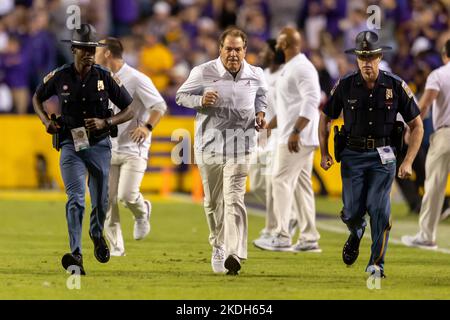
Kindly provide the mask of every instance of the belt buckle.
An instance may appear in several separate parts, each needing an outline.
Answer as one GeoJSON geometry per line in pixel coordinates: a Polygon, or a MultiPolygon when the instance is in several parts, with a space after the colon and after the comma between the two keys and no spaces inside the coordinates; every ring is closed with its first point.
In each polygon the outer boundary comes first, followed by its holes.
{"type": "Polygon", "coordinates": [[[366,143],[367,149],[374,149],[375,147],[375,140],[373,139],[366,139],[366,143]]]}

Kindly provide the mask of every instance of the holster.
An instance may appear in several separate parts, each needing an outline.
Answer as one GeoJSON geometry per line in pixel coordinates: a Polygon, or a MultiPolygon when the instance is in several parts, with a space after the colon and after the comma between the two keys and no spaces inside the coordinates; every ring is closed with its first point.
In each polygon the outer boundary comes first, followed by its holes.
{"type": "Polygon", "coordinates": [[[346,145],[346,137],[343,126],[339,129],[338,126],[334,126],[333,131],[334,129],[334,154],[336,162],[340,162],[341,160],[341,153],[344,149],[346,145]]]}
{"type": "Polygon", "coordinates": [[[55,150],[59,151],[60,149],[61,138],[63,127],[63,125],[61,117],[56,117],[55,113],[51,115],[51,120],[57,124],[60,128],[56,133],[52,134],[52,145],[55,150]]]}
{"type": "Polygon", "coordinates": [[[404,144],[404,132],[405,130],[404,123],[400,121],[396,121],[394,124],[393,129],[391,135],[391,146],[395,148],[395,152],[398,159],[398,160],[403,158],[404,144]]]}

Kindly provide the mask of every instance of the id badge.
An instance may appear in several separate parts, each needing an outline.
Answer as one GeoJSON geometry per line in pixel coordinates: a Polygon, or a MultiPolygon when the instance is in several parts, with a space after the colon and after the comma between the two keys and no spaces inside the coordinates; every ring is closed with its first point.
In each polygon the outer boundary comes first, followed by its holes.
{"type": "Polygon", "coordinates": [[[392,163],[396,161],[396,158],[394,153],[391,147],[389,146],[384,146],[382,147],[378,147],[377,150],[380,156],[381,161],[383,165],[386,164],[392,163]]]}
{"type": "Polygon", "coordinates": [[[90,146],[85,127],[81,127],[77,128],[71,129],[71,133],[73,138],[75,150],[76,152],[89,148],[90,146]]]}

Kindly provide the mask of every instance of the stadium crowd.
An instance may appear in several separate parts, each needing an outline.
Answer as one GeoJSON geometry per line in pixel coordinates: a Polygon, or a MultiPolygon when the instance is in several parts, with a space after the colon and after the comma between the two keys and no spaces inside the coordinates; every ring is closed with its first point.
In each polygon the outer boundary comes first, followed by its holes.
{"type": "Polygon", "coordinates": [[[303,35],[303,50],[312,61],[319,73],[324,99],[338,78],[356,68],[353,57],[342,53],[344,48],[350,47],[357,33],[367,28],[368,7],[373,4],[379,5],[381,15],[380,33],[381,41],[393,47],[392,53],[385,55],[383,68],[391,70],[407,81],[419,99],[429,72],[441,65],[440,49],[450,36],[448,16],[449,1],[389,0],[376,1],[314,0],[170,0],[163,1],[137,0],[2,0],[0,4],[0,112],[21,114],[31,112],[31,96],[39,82],[46,74],[58,66],[71,60],[71,50],[58,40],[70,37],[71,31],[65,25],[70,14],[66,9],[71,5],[77,5],[81,10],[82,21],[93,24],[100,35],[109,35],[120,37],[125,47],[125,61],[151,77],[156,87],[163,95],[169,107],[168,113],[174,115],[194,115],[193,110],[179,107],[175,102],[175,92],[185,80],[193,66],[215,58],[218,52],[217,37],[228,25],[237,25],[247,32],[249,39],[247,59],[249,63],[258,64],[258,53],[268,38],[275,37],[283,26],[288,25],[300,28],[303,35]]]}

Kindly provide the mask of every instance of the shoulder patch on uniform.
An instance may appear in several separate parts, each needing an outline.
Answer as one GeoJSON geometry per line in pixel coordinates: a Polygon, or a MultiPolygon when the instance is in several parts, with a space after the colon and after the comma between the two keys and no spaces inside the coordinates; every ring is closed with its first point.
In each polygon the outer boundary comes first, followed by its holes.
{"type": "Polygon", "coordinates": [[[330,93],[331,96],[333,96],[335,91],[338,86],[340,82],[340,79],[338,79],[338,80],[332,89],[330,93]]]}
{"type": "Polygon", "coordinates": [[[46,75],[43,79],[43,83],[45,84],[55,75],[56,71],[55,70],[46,75]]]}
{"type": "Polygon", "coordinates": [[[404,80],[403,82],[402,80],[402,87],[410,99],[411,98],[414,96],[413,93],[409,87],[404,80]]]}
{"type": "Polygon", "coordinates": [[[57,68],[49,73],[43,78],[43,82],[44,84],[50,80],[56,73],[69,67],[70,67],[70,64],[66,64],[62,66],[57,68]]]}

